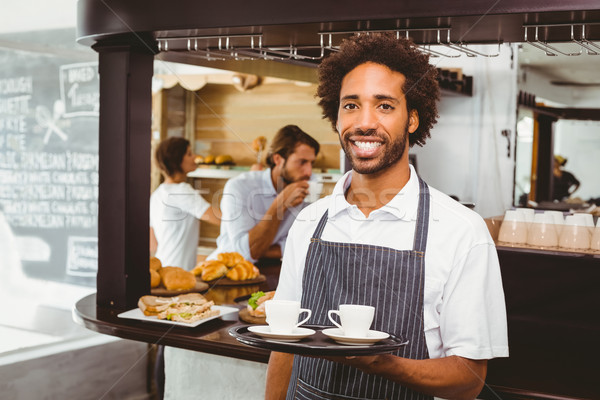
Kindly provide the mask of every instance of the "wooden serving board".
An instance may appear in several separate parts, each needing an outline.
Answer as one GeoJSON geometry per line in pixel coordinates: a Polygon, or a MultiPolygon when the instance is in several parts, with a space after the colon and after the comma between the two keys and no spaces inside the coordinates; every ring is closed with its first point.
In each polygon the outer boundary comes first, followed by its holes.
{"type": "Polygon", "coordinates": [[[162,284],[160,286],[151,289],[151,294],[157,296],[174,296],[182,294],[190,293],[195,292],[203,292],[210,288],[208,284],[202,281],[197,279],[196,281],[196,285],[193,289],[185,290],[169,290],[165,288],[162,284]]]}
{"type": "Polygon", "coordinates": [[[261,274],[256,278],[247,280],[243,280],[235,281],[225,277],[213,280],[214,281],[205,281],[199,280],[200,282],[204,282],[211,286],[229,286],[248,285],[260,283],[266,281],[266,276],[261,274]]]}
{"type": "Polygon", "coordinates": [[[250,315],[247,308],[244,308],[239,311],[239,319],[243,321],[252,324],[258,324],[265,325],[266,323],[266,317],[258,317],[250,315]]]}

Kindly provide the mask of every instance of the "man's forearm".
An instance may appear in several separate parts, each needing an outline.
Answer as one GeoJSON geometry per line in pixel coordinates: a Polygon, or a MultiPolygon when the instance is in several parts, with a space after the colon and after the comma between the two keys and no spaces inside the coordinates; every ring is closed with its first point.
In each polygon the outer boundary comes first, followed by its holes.
{"type": "Polygon", "coordinates": [[[267,371],[266,388],[265,400],[281,400],[285,399],[292,371],[293,359],[293,355],[285,353],[271,352],[267,371]]]}
{"type": "Polygon", "coordinates": [[[340,358],[336,360],[356,367],[367,373],[376,374],[388,379],[425,394],[448,399],[474,399],[480,392],[484,384],[487,371],[487,360],[473,360],[457,356],[453,356],[436,359],[415,360],[389,355],[358,357],[351,359],[340,358]]]}
{"type": "Polygon", "coordinates": [[[274,202],[267,211],[259,223],[252,228],[249,232],[249,247],[252,258],[257,259],[263,257],[271,245],[278,231],[281,221],[277,207],[276,202],[274,202]]]}

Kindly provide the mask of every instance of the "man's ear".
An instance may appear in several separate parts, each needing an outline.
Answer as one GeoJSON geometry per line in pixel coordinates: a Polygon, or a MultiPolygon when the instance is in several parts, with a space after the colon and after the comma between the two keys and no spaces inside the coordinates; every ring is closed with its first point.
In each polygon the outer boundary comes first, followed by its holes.
{"type": "Polygon", "coordinates": [[[414,133],[417,129],[419,125],[419,117],[418,112],[416,109],[412,109],[409,113],[409,120],[408,129],[409,133],[414,133]]]}
{"type": "Polygon", "coordinates": [[[275,153],[272,157],[273,162],[275,165],[275,167],[280,167],[285,163],[285,159],[279,154],[275,153]]]}

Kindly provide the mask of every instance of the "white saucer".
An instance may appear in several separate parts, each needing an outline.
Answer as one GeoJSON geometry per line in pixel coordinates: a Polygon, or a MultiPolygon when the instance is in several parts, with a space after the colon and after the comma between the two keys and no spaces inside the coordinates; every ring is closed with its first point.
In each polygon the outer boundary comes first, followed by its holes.
{"type": "Polygon", "coordinates": [[[388,333],[373,330],[369,330],[366,337],[348,337],[344,335],[342,330],[338,328],[331,328],[322,330],[322,333],[331,338],[337,342],[341,344],[352,345],[371,345],[375,343],[385,339],[389,337],[388,333]]]}
{"type": "Polygon", "coordinates": [[[286,334],[272,333],[268,325],[255,325],[248,327],[248,331],[252,332],[262,337],[279,341],[286,342],[294,342],[298,341],[315,333],[315,331],[311,329],[300,327],[295,328],[292,333],[286,334]]]}

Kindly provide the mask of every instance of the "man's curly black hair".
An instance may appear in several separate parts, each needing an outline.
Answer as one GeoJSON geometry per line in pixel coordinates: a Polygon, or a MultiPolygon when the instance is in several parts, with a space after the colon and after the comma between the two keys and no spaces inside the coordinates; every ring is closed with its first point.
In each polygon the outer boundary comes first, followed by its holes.
{"type": "Polygon", "coordinates": [[[409,135],[409,143],[411,147],[415,144],[422,146],[430,135],[430,130],[437,121],[438,116],[436,103],[440,95],[436,68],[429,63],[429,56],[419,51],[412,41],[402,38],[398,38],[392,33],[373,33],[354,36],[343,41],[338,52],[334,53],[322,61],[319,67],[319,84],[316,95],[320,98],[319,104],[323,111],[323,117],[330,120],[334,129],[336,129],[342,80],[354,68],[366,62],[372,62],[386,66],[392,70],[403,74],[406,79],[402,89],[406,99],[408,111],[415,109],[418,113],[419,119],[419,125],[416,131],[409,135]]]}

